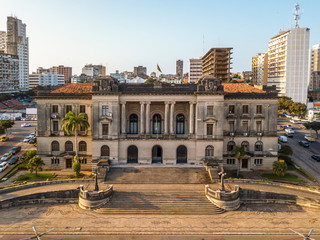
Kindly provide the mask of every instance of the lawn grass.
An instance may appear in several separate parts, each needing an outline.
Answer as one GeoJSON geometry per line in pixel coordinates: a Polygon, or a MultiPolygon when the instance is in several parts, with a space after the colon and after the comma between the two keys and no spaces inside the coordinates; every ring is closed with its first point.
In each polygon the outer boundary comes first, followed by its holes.
{"type": "Polygon", "coordinates": [[[38,172],[37,177],[35,173],[26,173],[28,174],[21,175],[18,177],[16,181],[18,182],[27,181],[32,181],[43,180],[54,177],[54,174],[52,173],[39,173],[38,172]]]}
{"type": "Polygon", "coordinates": [[[274,180],[290,182],[299,183],[304,183],[304,181],[300,179],[299,178],[297,175],[291,174],[284,174],[286,175],[282,177],[274,175],[275,174],[269,173],[271,174],[261,174],[260,176],[263,178],[267,178],[269,180],[274,180]]]}

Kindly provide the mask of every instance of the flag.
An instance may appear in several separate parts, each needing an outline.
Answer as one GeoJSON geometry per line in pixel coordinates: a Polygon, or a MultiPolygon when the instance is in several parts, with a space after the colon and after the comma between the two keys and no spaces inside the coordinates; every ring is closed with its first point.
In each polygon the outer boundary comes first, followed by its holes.
{"type": "Polygon", "coordinates": [[[157,65],[157,72],[163,73],[162,72],[158,64],[157,65]]]}

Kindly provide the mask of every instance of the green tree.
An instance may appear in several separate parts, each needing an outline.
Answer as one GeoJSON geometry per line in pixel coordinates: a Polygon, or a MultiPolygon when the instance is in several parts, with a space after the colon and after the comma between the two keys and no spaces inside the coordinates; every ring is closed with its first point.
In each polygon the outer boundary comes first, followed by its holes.
{"type": "Polygon", "coordinates": [[[38,156],[37,155],[35,156],[29,160],[28,164],[26,165],[29,170],[30,173],[33,173],[34,170],[37,177],[37,174],[38,170],[42,171],[42,166],[46,165],[45,164],[42,159],[38,156]]]}
{"type": "Polygon", "coordinates": [[[73,169],[73,170],[75,173],[77,177],[79,177],[81,169],[81,165],[79,161],[78,163],[78,157],[76,156],[74,156],[73,169]]]}
{"type": "Polygon", "coordinates": [[[307,108],[305,104],[301,103],[292,103],[289,107],[290,114],[291,113],[298,116],[304,115],[303,116],[306,114],[307,108]]]}
{"type": "Polygon", "coordinates": [[[5,130],[6,135],[8,135],[7,129],[10,128],[12,128],[15,123],[13,120],[7,119],[9,120],[1,120],[0,123],[0,128],[5,130]]]}
{"type": "Polygon", "coordinates": [[[243,156],[247,155],[246,154],[245,150],[243,146],[242,147],[234,146],[232,152],[233,156],[238,160],[237,171],[237,176],[239,176],[240,172],[240,162],[243,156]]]}
{"type": "Polygon", "coordinates": [[[314,122],[309,122],[302,124],[307,128],[305,129],[310,129],[315,131],[316,132],[316,136],[318,139],[318,132],[320,129],[320,122],[318,122],[312,121],[314,122]]]}
{"type": "Polygon", "coordinates": [[[158,80],[153,78],[149,78],[143,83],[148,84],[152,84],[156,82],[158,80]]]}
{"type": "Polygon", "coordinates": [[[22,160],[27,161],[28,161],[32,158],[37,155],[37,151],[35,150],[32,150],[28,151],[24,153],[23,154],[21,158],[22,160]]]}
{"type": "Polygon", "coordinates": [[[284,96],[278,99],[278,110],[282,110],[290,112],[289,111],[290,106],[294,103],[291,98],[284,96]]]}
{"type": "MultiPolygon", "coordinates": [[[[85,130],[85,132],[87,132],[89,127],[88,116],[86,113],[81,113],[78,115],[77,115],[71,111],[69,111],[62,120],[63,125],[62,126],[62,130],[64,130],[68,135],[73,134],[74,134],[75,138],[75,152],[77,157],[78,155],[78,148],[77,137],[80,126],[84,128],[85,130]]],[[[78,158],[76,158],[76,161],[78,161],[78,158]]]]}
{"type": "Polygon", "coordinates": [[[287,164],[283,160],[281,161],[274,161],[273,164],[273,174],[279,176],[284,176],[286,174],[287,168],[287,164]]]}
{"type": "Polygon", "coordinates": [[[280,153],[287,155],[292,155],[293,153],[292,149],[289,145],[285,145],[281,144],[281,148],[279,152],[280,153]]]}

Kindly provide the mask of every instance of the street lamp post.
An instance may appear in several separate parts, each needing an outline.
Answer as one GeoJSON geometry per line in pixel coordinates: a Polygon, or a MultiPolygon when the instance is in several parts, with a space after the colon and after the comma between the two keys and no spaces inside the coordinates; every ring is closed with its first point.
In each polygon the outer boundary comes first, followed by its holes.
{"type": "Polygon", "coordinates": [[[98,182],[97,178],[98,172],[98,166],[95,170],[95,186],[94,191],[99,191],[98,182]]]}

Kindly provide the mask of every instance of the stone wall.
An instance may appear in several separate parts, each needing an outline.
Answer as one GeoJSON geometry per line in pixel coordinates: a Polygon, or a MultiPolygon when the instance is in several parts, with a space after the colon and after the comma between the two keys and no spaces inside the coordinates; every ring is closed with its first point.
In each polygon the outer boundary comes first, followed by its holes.
{"type": "Polygon", "coordinates": [[[113,192],[113,187],[111,184],[106,190],[96,191],[90,192],[86,190],[84,190],[83,185],[80,186],[79,199],[79,206],[83,209],[91,210],[96,209],[104,205],[108,202],[109,202],[112,196],[113,192]]]}
{"type": "Polygon", "coordinates": [[[239,186],[235,186],[234,190],[230,191],[213,190],[208,186],[210,185],[206,185],[205,188],[205,194],[209,201],[213,203],[216,206],[220,208],[228,211],[232,211],[237,210],[240,206],[239,190],[239,186]]]}

